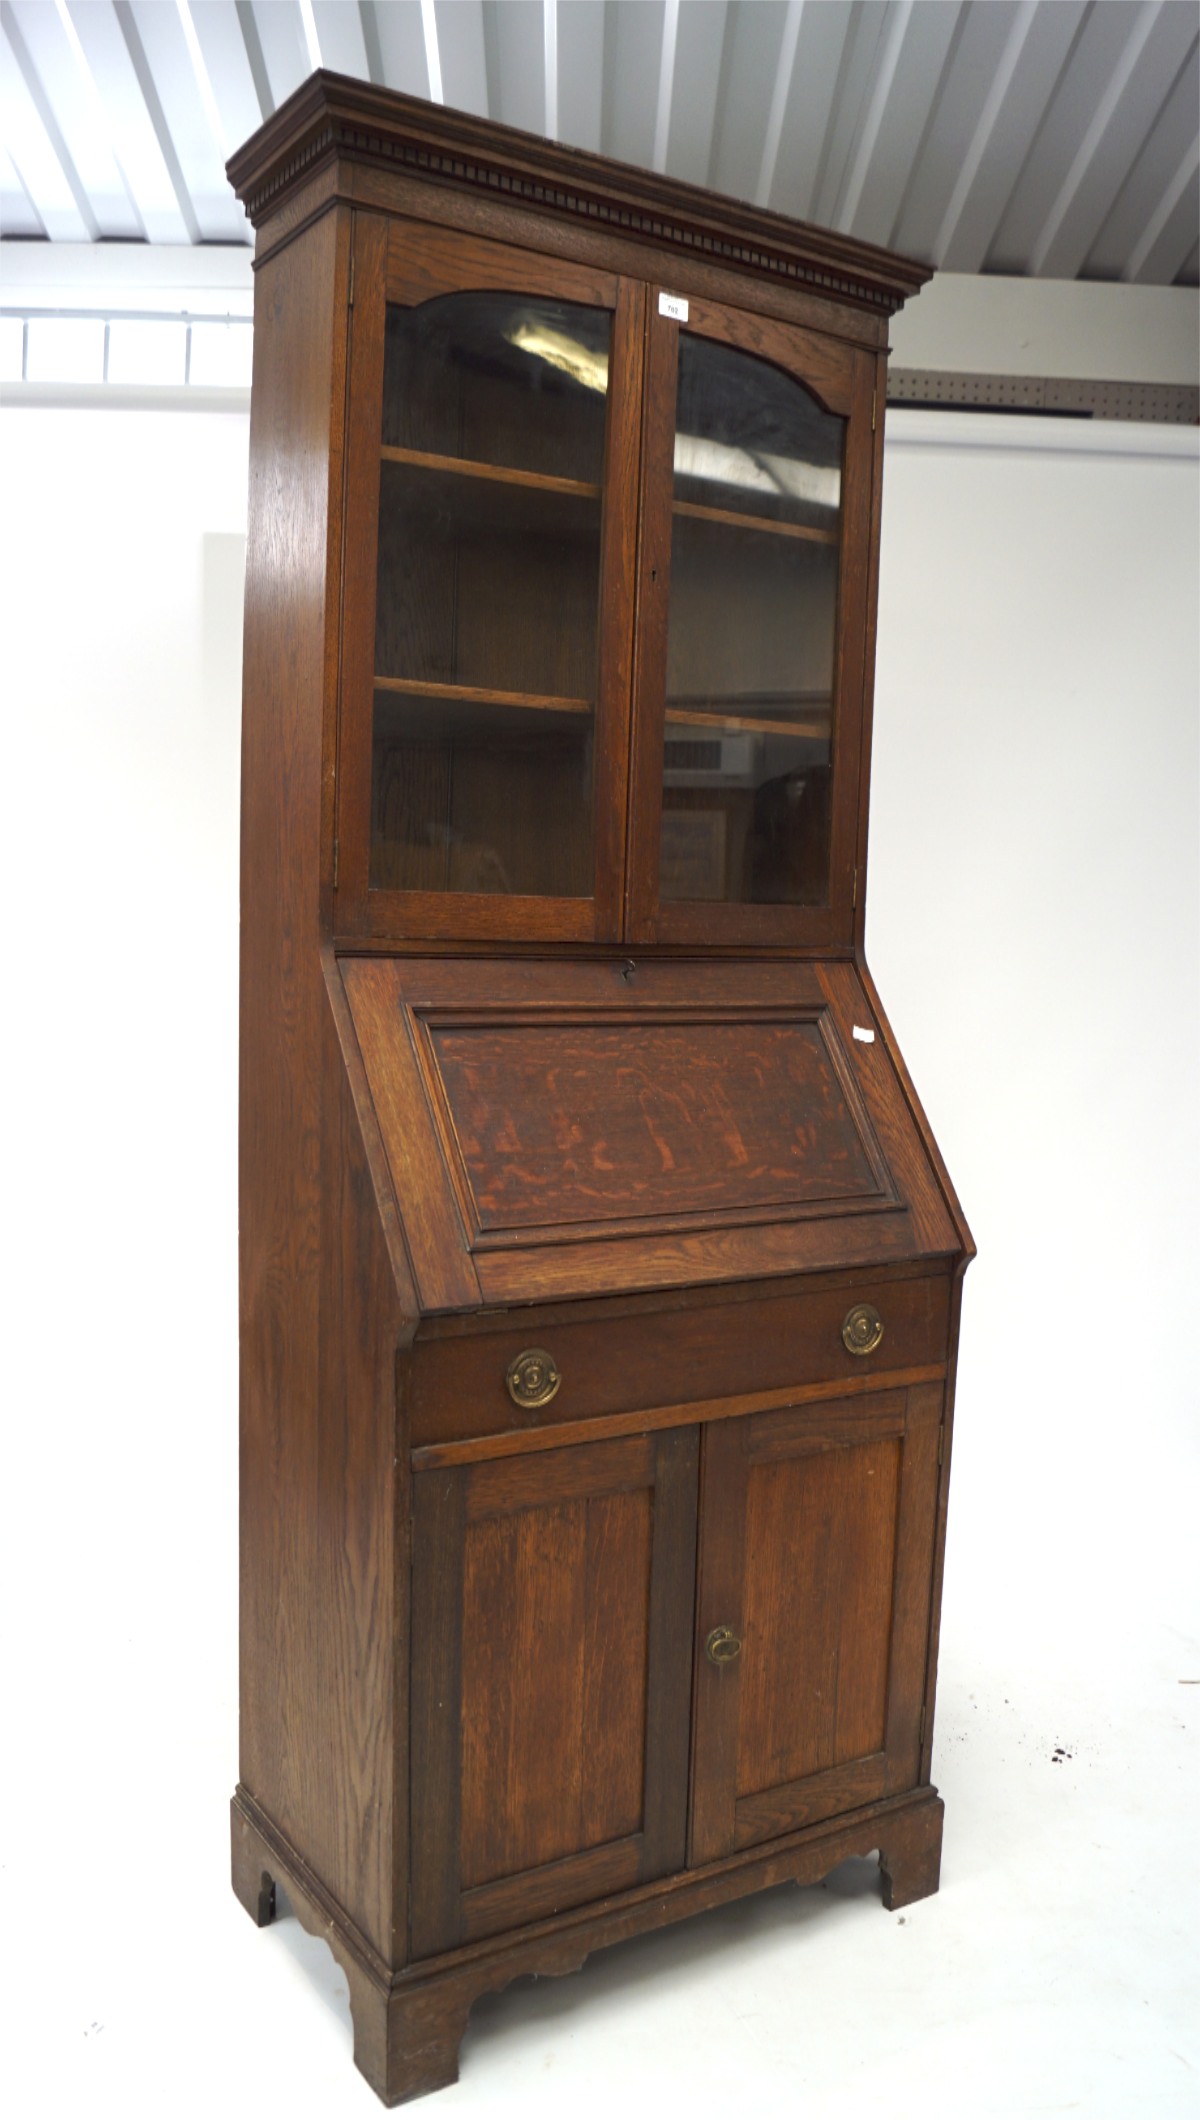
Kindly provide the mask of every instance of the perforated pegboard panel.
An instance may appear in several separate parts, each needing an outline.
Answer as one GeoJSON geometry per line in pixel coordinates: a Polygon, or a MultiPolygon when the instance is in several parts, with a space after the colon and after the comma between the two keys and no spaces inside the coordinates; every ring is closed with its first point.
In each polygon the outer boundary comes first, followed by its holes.
{"type": "Polygon", "coordinates": [[[890,403],[963,410],[1006,410],[1058,416],[1195,425],[1200,423],[1200,391],[1197,387],[1129,382],[892,368],[888,377],[888,399],[890,403]]]}

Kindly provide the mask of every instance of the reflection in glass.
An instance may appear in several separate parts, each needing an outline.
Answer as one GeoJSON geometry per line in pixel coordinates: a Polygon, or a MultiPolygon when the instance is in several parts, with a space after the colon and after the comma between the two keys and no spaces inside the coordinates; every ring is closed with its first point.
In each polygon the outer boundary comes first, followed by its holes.
{"type": "Polygon", "coordinates": [[[806,904],[828,903],[832,706],[844,421],[826,412],[803,386],[760,359],[681,332],[677,406],[660,885],[663,899],[806,904]]]}
{"type": "Polygon", "coordinates": [[[371,879],[373,888],[586,897],[592,891],[592,774],[603,465],[610,319],[609,312],[485,291],[442,297],[413,310],[389,307],[387,319],[376,613],[371,879]]]}

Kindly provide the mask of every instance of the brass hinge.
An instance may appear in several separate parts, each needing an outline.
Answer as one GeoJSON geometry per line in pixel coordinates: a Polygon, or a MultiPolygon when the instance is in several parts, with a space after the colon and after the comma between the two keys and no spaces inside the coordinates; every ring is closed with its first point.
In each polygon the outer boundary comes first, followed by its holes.
{"type": "Polygon", "coordinates": [[[871,428],[873,434],[876,430],[877,416],[877,385],[873,390],[871,428]]]}
{"type": "Polygon", "coordinates": [[[939,1428],[937,1463],[940,1468],[944,1464],[946,1432],[944,1421],[939,1428]]]}
{"type": "Polygon", "coordinates": [[[354,302],[355,268],[355,250],[352,238],[352,244],[349,268],[348,306],[353,308],[354,302]]]}
{"type": "Polygon", "coordinates": [[[855,909],[857,905],[858,885],[858,870],[856,866],[853,872],[852,897],[852,909],[855,909]]]}
{"type": "Polygon", "coordinates": [[[924,1744],[926,1730],[927,1708],[923,1703],[920,1714],[919,1729],[919,1745],[924,1744]]]}
{"type": "Polygon", "coordinates": [[[339,841],[335,836],[333,847],[333,870],[332,883],[335,892],[338,886],[339,864],[339,841]]]}

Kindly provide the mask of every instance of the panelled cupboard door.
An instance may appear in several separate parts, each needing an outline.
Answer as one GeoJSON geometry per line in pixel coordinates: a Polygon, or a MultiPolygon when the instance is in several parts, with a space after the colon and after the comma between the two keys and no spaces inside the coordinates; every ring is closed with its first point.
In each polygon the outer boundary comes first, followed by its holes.
{"type": "Polygon", "coordinates": [[[600,270],[443,229],[361,213],[355,215],[336,873],[336,926],[346,934],[566,941],[618,940],[625,842],[644,289],[600,270]]]}
{"type": "Polygon", "coordinates": [[[713,1423],[704,1435],[695,1700],[695,1747],[690,1862],[702,1864],[917,1785],[937,1496],[942,1387],[930,1385],[713,1423]]]}
{"type": "Polygon", "coordinates": [[[413,1483],[411,1948],[418,1957],[488,1936],[682,1868],[685,1853],[698,1449],[694,1427],[416,1472],[413,1483]]]}
{"type": "Polygon", "coordinates": [[[683,304],[652,288],[649,315],[635,695],[637,701],[627,912],[629,941],[687,944],[827,944],[851,932],[870,590],[876,364],[872,355],[815,333],[697,299],[683,304]]]}

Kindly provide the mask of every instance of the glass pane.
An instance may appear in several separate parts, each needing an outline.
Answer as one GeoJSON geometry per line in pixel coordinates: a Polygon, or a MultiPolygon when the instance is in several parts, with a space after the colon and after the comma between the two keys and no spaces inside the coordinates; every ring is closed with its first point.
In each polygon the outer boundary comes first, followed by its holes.
{"type": "Polygon", "coordinates": [[[381,472],[375,660],[371,878],[372,888],[563,896],[590,896],[593,867],[592,779],[609,312],[494,293],[466,293],[388,312],[381,472]]]}
{"type": "Polygon", "coordinates": [[[759,359],[685,333],[680,335],[660,882],[662,899],[804,904],[828,903],[832,706],[844,424],[792,378],[759,359]]]}

